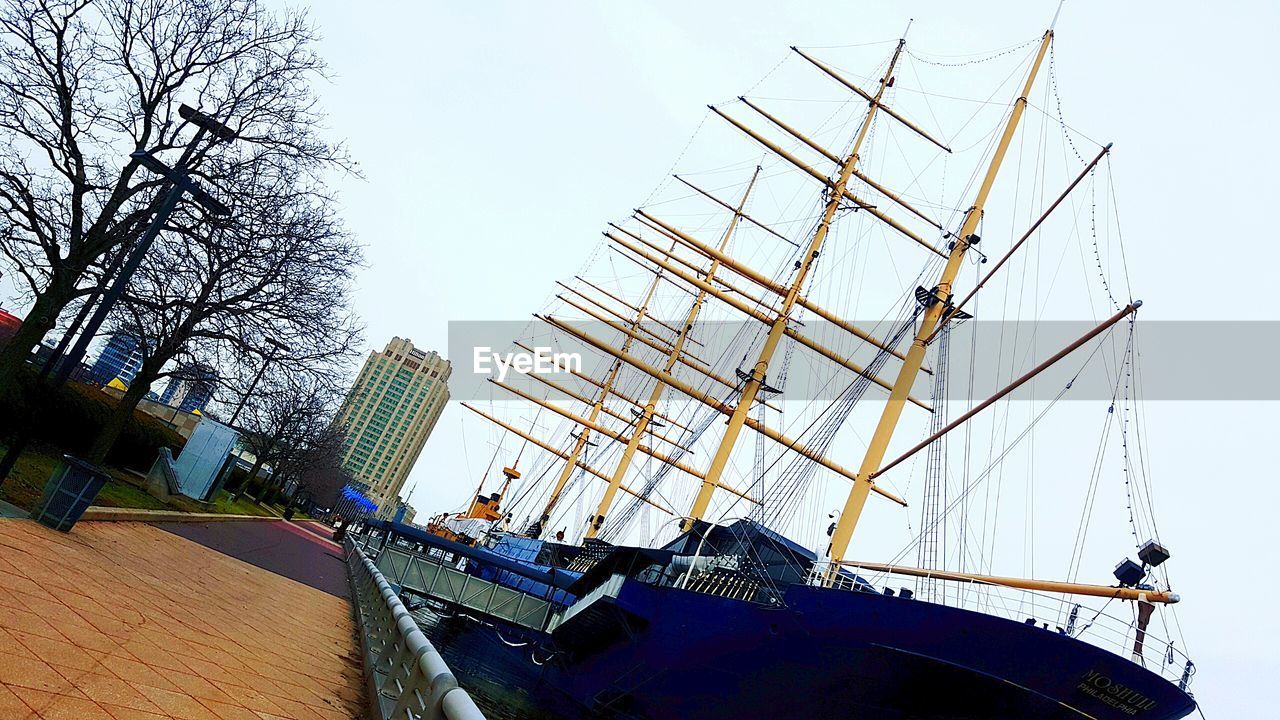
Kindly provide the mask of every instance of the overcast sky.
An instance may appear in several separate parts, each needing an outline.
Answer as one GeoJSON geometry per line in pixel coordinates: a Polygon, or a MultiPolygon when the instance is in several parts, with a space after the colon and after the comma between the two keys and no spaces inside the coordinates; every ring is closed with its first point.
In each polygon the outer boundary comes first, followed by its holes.
{"type": "MultiPolygon", "coordinates": [[[[444,352],[449,319],[517,320],[543,305],[555,280],[569,277],[594,247],[604,222],[624,216],[665,176],[705,113],[705,105],[744,93],[785,55],[787,46],[844,45],[895,38],[912,17],[911,46],[935,54],[970,53],[1014,45],[1038,34],[1053,15],[1054,2],[777,3],[779,2],[422,2],[390,4],[323,2],[313,8],[335,78],[324,94],[335,135],[348,138],[366,179],[343,184],[347,221],[369,250],[357,297],[372,349],[396,334],[444,352]]],[[[1056,51],[1073,127],[1116,142],[1117,186],[1147,319],[1277,319],[1269,274],[1280,258],[1264,219],[1276,196],[1274,29],[1280,25],[1279,5],[1271,2],[1141,3],[1070,0],[1057,27],[1056,51]]],[[[1174,549],[1183,625],[1200,671],[1195,687],[1210,717],[1270,717],[1278,622],[1267,601],[1278,589],[1261,529],[1273,524],[1276,471],[1258,450],[1274,444],[1273,404],[1163,402],[1148,410],[1163,534],[1174,549]]],[[[420,517],[455,507],[469,492],[489,450],[472,434],[469,465],[461,455],[464,409],[449,407],[411,476],[420,517]]],[[[1247,337],[1238,347],[1222,347],[1220,373],[1270,373],[1275,360],[1252,355],[1247,337]]]]}
{"type": "MultiPolygon", "coordinates": [[[[368,325],[368,349],[380,349],[394,334],[444,354],[450,320],[521,320],[544,305],[556,280],[570,278],[596,246],[605,223],[628,215],[668,173],[706,113],[705,106],[745,93],[786,55],[788,46],[843,46],[897,38],[911,17],[910,45],[933,55],[966,54],[1007,47],[1038,37],[1053,16],[1056,1],[806,3],[747,0],[728,2],[354,2],[317,0],[311,9],[333,77],[321,90],[333,138],[345,138],[365,178],[338,180],[348,226],[368,250],[354,302],[368,325]]],[[[1056,54],[1070,124],[1093,139],[1116,141],[1114,165],[1136,295],[1146,301],[1143,320],[1278,320],[1271,276],[1280,258],[1268,224],[1277,193],[1275,29],[1280,26],[1280,4],[1266,0],[1156,3],[1069,0],[1057,25],[1056,54]]],[[[1172,549],[1183,630],[1200,672],[1194,686],[1209,718],[1273,717],[1278,623],[1270,601],[1280,589],[1266,552],[1280,494],[1273,459],[1262,456],[1275,442],[1274,403],[1170,402],[1150,403],[1147,428],[1163,538],[1172,549]]],[[[450,404],[409,479],[419,519],[458,506],[472,489],[492,449],[462,408],[450,404]]],[[[1253,336],[1232,345],[1200,349],[1216,361],[1202,372],[1230,376],[1274,373],[1275,360],[1253,336]]]]}

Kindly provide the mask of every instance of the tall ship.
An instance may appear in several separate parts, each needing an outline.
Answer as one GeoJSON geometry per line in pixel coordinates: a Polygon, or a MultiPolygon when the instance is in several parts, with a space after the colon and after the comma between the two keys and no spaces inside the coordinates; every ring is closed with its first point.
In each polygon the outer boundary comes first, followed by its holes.
{"type": "Polygon", "coordinates": [[[1137,313],[1123,243],[1110,170],[1111,145],[1093,141],[1064,118],[1050,30],[1019,45],[961,58],[919,54],[903,40],[839,48],[797,48],[751,93],[714,107],[688,148],[676,174],[627,219],[607,225],[601,245],[508,347],[513,353],[583,360],[488,377],[488,399],[464,402],[496,449],[464,509],[435,517],[426,528],[370,520],[353,540],[402,591],[466,624],[450,643],[500,657],[514,687],[547,689],[594,718],[1182,718],[1197,710],[1190,688],[1195,670],[1177,624],[1169,547],[1157,530],[1142,419],[1137,313]]]}

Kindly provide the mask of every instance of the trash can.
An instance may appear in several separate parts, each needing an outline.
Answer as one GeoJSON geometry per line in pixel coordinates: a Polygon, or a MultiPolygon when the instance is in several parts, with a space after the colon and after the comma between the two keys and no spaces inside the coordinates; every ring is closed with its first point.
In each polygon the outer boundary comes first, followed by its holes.
{"type": "Polygon", "coordinates": [[[291,504],[284,510],[283,515],[284,520],[292,520],[295,513],[294,509],[291,504]]]}
{"type": "Polygon", "coordinates": [[[108,476],[99,467],[69,455],[64,455],[61,462],[45,486],[42,499],[33,512],[32,517],[43,525],[66,533],[73,527],[107,482],[108,476]]]}

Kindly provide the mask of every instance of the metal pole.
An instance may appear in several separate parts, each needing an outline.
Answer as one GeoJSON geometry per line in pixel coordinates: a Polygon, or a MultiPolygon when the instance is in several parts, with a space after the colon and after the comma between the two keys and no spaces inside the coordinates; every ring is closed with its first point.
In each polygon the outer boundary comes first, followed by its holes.
{"type": "MultiPolygon", "coordinates": [[[[61,355],[60,350],[65,347],[67,335],[59,345],[59,350],[48,361],[38,377],[37,386],[51,391],[60,387],[83,358],[90,343],[141,262],[143,257],[184,193],[189,190],[195,194],[198,201],[219,215],[231,212],[224,206],[185,179],[185,170],[206,131],[212,131],[218,139],[229,141],[235,138],[235,131],[204,114],[183,105],[178,110],[183,118],[196,124],[198,128],[175,167],[170,171],[146,152],[136,152],[132,156],[153,171],[157,170],[169,178],[170,188],[147,229],[127,257],[125,264],[106,293],[102,295],[95,311],[69,355],[61,355]],[[58,365],[50,369],[50,363],[58,365]]],[[[0,485],[7,478],[30,439],[30,422],[23,422],[19,432],[0,460],[0,485]]],[[[71,334],[82,320],[88,306],[87,304],[69,330],[71,334]]]]}
{"type": "MultiPolygon", "coordinates": [[[[101,290],[99,289],[88,296],[74,320],[64,333],[53,353],[41,369],[38,378],[38,382],[45,382],[54,368],[62,364],[62,360],[72,339],[76,334],[101,297],[101,290]]],[[[103,276],[104,280],[116,275],[127,253],[123,247],[121,252],[113,259],[103,276]]]]}
{"type": "MultiPolygon", "coordinates": [[[[163,228],[185,191],[181,184],[172,182],[163,202],[146,230],[133,249],[112,284],[104,294],[96,309],[69,354],[65,356],[53,375],[54,388],[67,380],[71,371],[85,355],[88,347],[108,315],[125,290],[132,276],[137,270],[154,240],[163,228]]],[[[188,145],[182,157],[174,168],[175,174],[180,176],[184,174],[191,155],[206,132],[205,127],[200,127],[188,145]]]]}
{"type": "MultiPolygon", "coordinates": [[[[60,358],[56,356],[50,358],[40,376],[45,382],[37,384],[48,390],[55,390],[65,383],[74,367],[78,366],[92,340],[114,304],[121,294],[130,277],[140,264],[143,256],[169,216],[183,193],[181,186],[174,184],[170,189],[152,222],[130,255],[122,270],[98,304],[96,309],[70,353],[60,358]],[[49,365],[56,365],[56,369],[49,371],[49,365]]],[[[30,440],[30,422],[24,422],[20,431],[0,461],[0,482],[7,478],[30,440]]],[[[203,128],[193,140],[189,150],[203,133],[203,128]]]]}

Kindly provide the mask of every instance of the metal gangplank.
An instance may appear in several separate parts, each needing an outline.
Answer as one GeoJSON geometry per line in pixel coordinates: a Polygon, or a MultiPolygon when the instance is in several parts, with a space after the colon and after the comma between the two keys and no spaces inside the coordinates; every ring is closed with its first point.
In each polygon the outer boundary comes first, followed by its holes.
{"type": "Polygon", "coordinates": [[[553,609],[550,601],[469,574],[460,568],[458,559],[448,553],[432,549],[424,553],[400,547],[393,543],[379,543],[377,539],[366,536],[355,539],[370,556],[387,580],[412,593],[447,604],[467,609],[520,626],[537,630],[545,629],[553,609]]]}
{"type": "Polygon", "coordinates": [[[374,720],[485,720],[484,716],[467,692],[461,688],[439,653],[426,638],[383,575],[364,554],[349,535],[344,544],[352,593],[353,606],[364,662],[370,706],[367,715],[374,720]]]}

